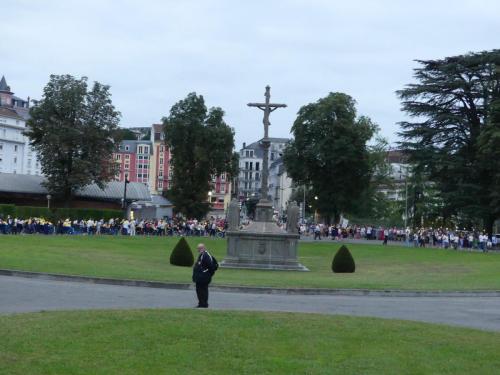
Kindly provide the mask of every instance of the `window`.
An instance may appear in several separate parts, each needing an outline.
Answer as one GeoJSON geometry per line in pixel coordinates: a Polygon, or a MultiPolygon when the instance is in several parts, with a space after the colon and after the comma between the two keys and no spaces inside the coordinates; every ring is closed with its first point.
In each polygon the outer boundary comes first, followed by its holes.
{"type": "Polygon", "coordinates": [[[117,161],[121,161],[121,154],[116,154],[115,158],[116,158],[117,161]]]}
{"type": "Polygon", "coordinates": [[[252,170],[253,168],[253,162],[250,162],[249,165],[249,169],[252,170]]]}
{"type": "Polygon", "coordinates": [[[249,168],[249,162],[245,162],[245,169],[248,170],[249,168]]]}
{"type": "Polygon", "coordinates": [[[271,152],[271,160],[274,160],[275,158],[275,153],[273,152],[271,152]]]}
{"type": "Polygon", "coordinates": [[[163,171],[160,170],[158,176],[158,177],[162,178],[163,176],[163,171]]]}
{"type": "MultiPolygon", "coordinates": [[[[13,163],[17,163],[17,157],[15,157],[14,156],[13,163]]],[[[17,146],[16,145],[16,147],[17,147],[17,146]]]]}
{"type": "Polygon", "coordinates": [[[255,170],[258,171],[259,171],[260,165],[259,161],[258,163],[257,161],[255,165],[255,170]]]}
{"type": "Polygon", "coordinates": [[[14,152],[17,152],[18,150],[18,145],[14,145],[14,152]]]}
{"type": "Polygon", "coordinates": [[[222,173],[220,177],[221,177],[221,181],[225,181],[226,177],[226,174],[224,173],[222,173]]]}
{"type": "Polygon", "coordinates": [[[130,155],[126,154],[128,155],[125,155],[125,159],[128,159],[126,160],[130,159],[130,155]]]}
{"type": "Polygon", "coordinates": [[[158,188],[162,189],[163,187],[163,182],[164,181],[160,180],[158,182],[158,188]]]}
{"type": "Polygon", "coordinates": [[[147,154],[149,153],[149,146],[144,146],[144,153],[147,154]]]}
{"type": "Polygon", "coordinates": [[[159,152],[162,152],[160,153],[164,152],[164,146],[160,146],[159,148],[159,152]]]}
{"type": "Polygon", "coordinates": [[[143,160],[143,156],[141,155],[139,155],[138,158],[139,160],[143,160]]]}
{"type": "Polygon", "coordinates": [[[159,160],[159,164],[162,165],[163,165],[164,160],[162,156],[159,160]]]}
{"type": "Polygon", "coordinates": [[[128,170],[130,167],[130,165],[126,163],[124,166],[124,169],[128,170]]]}
{"type": "Polygon", "coordinates": [[[143,148],[144,147],[140,146],[138,148],[138,153],[141,154],[143,153],[143,148]]]}
{"type": "Polygon", "coordinates": [[[127,151],[129,151],[129,147],[127,144],[125,147],[126,152],[127,151]]]}
{"type": "Polygon", "coordinates": [[[224,184],[221,184],[220,189],[220,193],[225,193],[225,188],[224,184]]]}
{"type": "Polygon", "coordinates": [[[3,145],[4,144],[0,143],[0,151],[3,150],[3,145]]]}

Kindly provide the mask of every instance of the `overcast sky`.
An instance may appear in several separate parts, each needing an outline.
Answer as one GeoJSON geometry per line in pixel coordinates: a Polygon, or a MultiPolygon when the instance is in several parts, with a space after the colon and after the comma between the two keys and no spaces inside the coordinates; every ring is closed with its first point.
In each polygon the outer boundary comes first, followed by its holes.
{"type": "Polygon", "coordinates": [[[236,145],[257,140],[263,133],[261,111],[246,106],[247,102],[263,100],[264,86],[270,84],[273,101],[287,104],[288,108],[278,110],[271,115],[270,135],[274,137],[290,137],[290,128],[300,107],[336,91],[348,93],[357,100],[359,114],[370,116],[381,128],[382,134],[393,142],[397,140],[397,122],[404,118],[394,92],[412,81],[412,69],[417,66],[413,59],[431,59],[500,47],[500,1],[490,0],[402,1],[398,0],[376,1],[343,0],[251,1],[183,1],[29,0],[0,0],[1,29],[0,38],[0,75],[4,75],[17,96],[39,98],[50,74],[72,74],[110,85],[114,104],[122,114],[121,126],[147,126],[160,121],[174,103],[193,91],[203,95],[208,106],[221,106],[226,113],[226,121],[236,130],[236,145]]]}

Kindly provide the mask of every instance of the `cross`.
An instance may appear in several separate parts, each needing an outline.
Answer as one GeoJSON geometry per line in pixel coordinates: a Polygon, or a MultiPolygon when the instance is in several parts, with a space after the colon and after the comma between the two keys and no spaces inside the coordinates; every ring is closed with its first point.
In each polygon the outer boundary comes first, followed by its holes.
{"type": "Polygon", "coordinates": [[[279,108],[283,108],[288,106],[285,104],[278,104],[270,103],[270,87],[269,85],[266,86],[265,99],[266,97],[265,103],[248,103],[248,107],[256,107],[264,112],[263,122],[264,126],[264,137],[261,142],[262,147],[264,152],[263,159],[262,171],[261,190],[261,202],[268,200],[268,168],[269,152],[270,142],[268,136],[268,129],[270,125],[269,117],[270,113],[279,108]]]}
{"type": "Polygon", "coordinates": [[[263,125],[264,123],[264,133],[265,131],[264,139],[268,138],[268,128],[270,124],[269,120],[269,116],[271,112],[272,112],[278,108],[283,108],[288,106],[285,104],[278,104],[270,103],[270,86],[268,85],[266,86],[265,99],[266,97],[265,103],[248,103],[247,105],[250,107],[256,107],[260,109],[264,112],[263,125]]]}

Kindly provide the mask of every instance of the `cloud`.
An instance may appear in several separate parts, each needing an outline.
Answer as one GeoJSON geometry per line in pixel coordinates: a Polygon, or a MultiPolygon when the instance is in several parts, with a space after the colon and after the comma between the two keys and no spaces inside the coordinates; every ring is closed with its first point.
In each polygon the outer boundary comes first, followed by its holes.
{"type": "Polygon", "coordinates": [[[273,112],[271,136],[287,136],[299,107],[316,100],[332,91],[345,91],[357,100],[359,113],[369,116],[382,127],[382,133],[392,141],[396,140],[397,122],[405,118],[394,92],[412,81],[412,70],[416,65],[414,59],[436,58],[473,51],[498,48],[496,37],[500,32],[500,25],[497,21],[500,5],[495,1],[438,1],[403,2],[394,0],[380,1],[259,1],[245,2],[223,1],[70,1],[56,0],[40,2],[22,1],[0,2],[0,13],[8,16],[3,18],[0,58],[0,74],[5,74],[16,95],[39,97],[50,74],[73,74],[111,85],[115,105],[123,113],[122,126],[146,126],[159,121],[174,103],[192,91],[203,94],[209,106],[221,106],[226,112],[227,122],[236,128],[237,145],[258,139],[261,129],[261,113],[246,106],[247,102],[262,100],[265,84],[271,85],[274,101],[288,103],[288,108],[273,112]]]}

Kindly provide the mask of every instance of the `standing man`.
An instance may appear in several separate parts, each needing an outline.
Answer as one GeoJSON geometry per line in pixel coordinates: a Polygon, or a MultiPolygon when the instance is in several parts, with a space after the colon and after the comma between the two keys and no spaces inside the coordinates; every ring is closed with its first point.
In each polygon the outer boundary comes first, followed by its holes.
{"type": "Polygon", "coordinates": [[[217,261],[209,253],[206,249],[204,244],[200,243],[197,247],[199,254],[198,258],[194,265],[193,270],[193,280],[196,284],[196,290],[198,301],[198,308],[208,308],[208,286],[215,271],[217,267],[217,261]]]}

